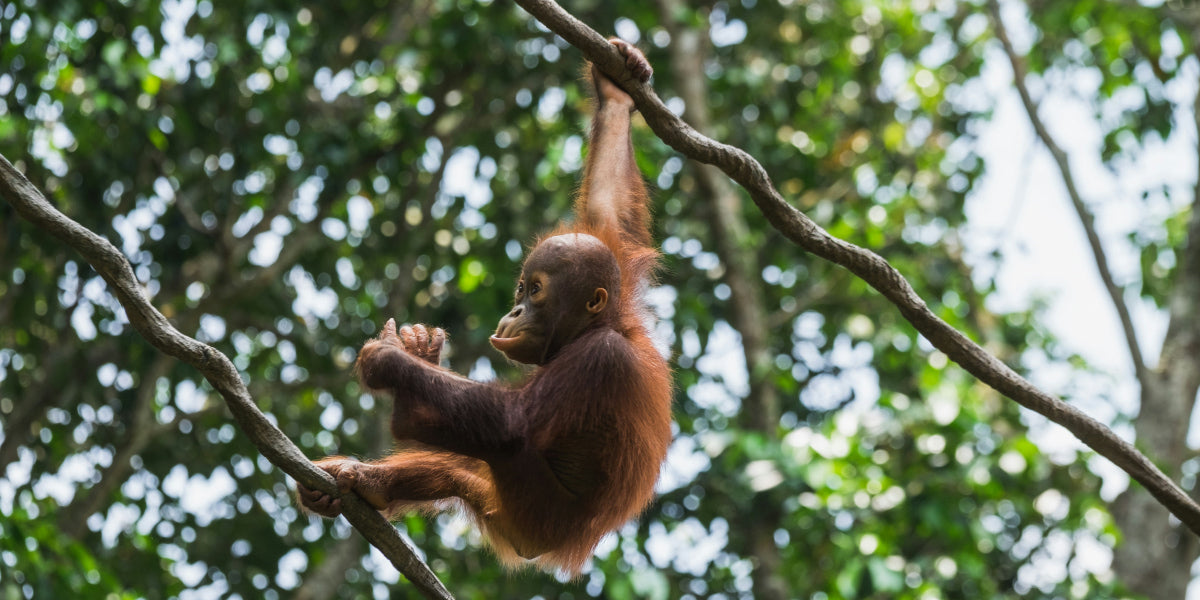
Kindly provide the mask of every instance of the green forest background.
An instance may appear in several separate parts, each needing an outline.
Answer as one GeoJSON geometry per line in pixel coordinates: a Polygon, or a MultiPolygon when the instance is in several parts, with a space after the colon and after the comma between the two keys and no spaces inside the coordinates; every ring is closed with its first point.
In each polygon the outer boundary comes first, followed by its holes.
{"type": "MultiPolygon", "coordinates": [[[[355,352],[388,318],[441,325],[450,333],[449,366],[476,377],[519,378],[523,372],[488,347],[488,334],[507,309],[525,245],[568,213],[583,159],[589,106],[580,53],[508,2],[464,0],[281,2],[0,0],[0,148],[61,211],[121,247],[153,304],[178,328],[231,356],[261,409],[312,459],[338,452],[372,458],[388,450],[388,404],[365,395],[351,374],[355,352]]],[[[534,571],[505,574],[461,519],[408,517],[398,525],[457,598],[1003,598],[1183,597],[1200,544],[1139,490],[1102,499],[1093,455],[1068,449],[1049,458],[1026,434],[1032,419],[933,350],[888,302],[846,271],[805,254],[772,229],[731,181],[674,153],[635,120],[636,157],[654,191],[655,235],[665,254],[661,287],[652,294],[675,369],[677,432],[656,501],[642,518],[601,543],[590,568],[575,582],[534,571]]],[[[1200,12],[1173,4],[1084,1],[983,2],[835,0],[578,0],[562,6],[598,31],[638,43],[654,67],[656,92],[698,130],[756,156],[787,200],[836,236],[880,253],[903,273],[935,312],[1016,369],[1065,369],[1064,398],[1111,422],[1188,490],[1200,466],[1186,439],[1200,377],[1199,259],[1194,189],[1159,182],[1086,200],[1082,215],[1117,202],[1137,216],[1117,243],[1128,258],[1106,303],[1147,305],[1172,324],[1164,334],[1128,338],[1158,349],[1132,357],[1143,409],[1122,409],[1117,374],[1102,372],[1055,340],[1040,302],[1011,313],[995,309],[998,267],[1013,250],[1002,230],[990,251],[964,257],[965,203],[985,175],[983,132],[997,103],[980,80],[985,68],[1023,67],[1035,102],[1057,88],[1077,97],[1102,135],[1093,153],[1056,163],[1069,181],[1072,160],[1096,162],[1115,173],[1177,133],[1195,150],[1196,33],[1200,12]],[[1009,54],[997,40],[997,9],[1018,42],[1009,54]]],[[[101,279],[75,253],[0,206],[0,598],[388,598],[416,594],[347,524],[299,514],[288,478],[259,455],[200,374],[139,338],[101,279]]]]}

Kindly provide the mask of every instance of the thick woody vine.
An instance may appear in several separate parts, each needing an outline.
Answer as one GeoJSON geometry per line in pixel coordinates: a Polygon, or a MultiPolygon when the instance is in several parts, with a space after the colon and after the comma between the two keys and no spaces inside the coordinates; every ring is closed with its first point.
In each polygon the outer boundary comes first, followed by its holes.
{"type": "MultiPolygon", "coordinates": [[[[747,153],[701,135],[668,110],[649,85],[635,81],[625,73],[624,60],[601,35],[549,0],[517,0],[517,4],[627,88],[652,131],[668,145],[694,160],[716,166],[745,189],[771,225],[798,246],[815,255],[845,267],[891,301],[903,315],[932,344],[973,375],[1007,397],[1065,427],[1087,445],[1131,475],[1192,532],[1200,535],[1200,506],[1143,455],[1102,424],[1054,396],[1039,389],[934,314],[895,268],[875,253],[831,236],[782,197],[761,165],[747,153]]],[[[287,474],[310,488],[337,493],[331,477],[313,466],[287,437],[267,420],[254,403],[233,364],[221,352],[179,332],[147,300],[126,258],[111,243],[58,212],[8,160],[0,155],[0,194],[22,217],[79,252],[105,280],[125,310],[132,326],[157,349],[198,369],[224,399],[241,428],[263,455],[287,474]]],[[[392,562],[427,598],[452,598],[444,586],[384,518],[352,494],[343,499],[343,513],[354,527],[392,562]]]]}

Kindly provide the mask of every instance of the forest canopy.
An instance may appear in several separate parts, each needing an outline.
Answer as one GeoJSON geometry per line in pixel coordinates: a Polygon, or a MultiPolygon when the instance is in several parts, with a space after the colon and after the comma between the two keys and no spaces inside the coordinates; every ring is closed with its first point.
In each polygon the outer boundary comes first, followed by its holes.
{"type": "MultiPolygon", "coordinates": [[[[387,319],[438,324],[450,333],[448,365],[477,379],[514,380],[522,372],[487,346],[529,243],[568,213],[585,155],[588,105],[580,50],[519,8],[491,1],[314,4],[32,1],[0,4],[0,150],[60,211],[114,244],[129,262],[146,298],[177,329],[227,355],[260,411],[307,455],[379,456],[388,449],[387,404],[364,393],[351,373],[357,350],[387,319]]],[[[695,129],[757,158],[785,200],[835,237],[878,253],[907,278],[932,313],[1035,382],[1062,372],[1051,392],[1117,429],[1187,490],[1200,470],[1186,439],[1198,382],[1194,301],[1199,289],[1195,174],[1137,178],[1104,196],[1085,182],[1081,162],[1119,175],[1183,136],[1195,157],[1195,14],[1167,4],[881,2],[760,0],[708,3],[564,3],[584,23],[637,44],[656,68],[653,91],[695,129]],[[1066,192],[1011,188],[1038,201],[1072,203],[1093,258],[1129,351],[1130,372],[1108,373],[1058,337],[1042,300],[1000,310],[1004,264],[1023,251],[1013,229],[967,219],[989,178],[989,119],[1015,93],[1030,140],[1021,152],[1050,165],[1066,192]],[[1055,94],[1071,96],[1099,141],[1083,146],[1040,118],[1055,94]],[[1155,337],[1139,310],[1171,325],[1155,337]]],[[[460,519],[408,517],[398,527],[455,597],[760,597],[764,598],[1089,597],[1128,593],[1180,598],[1200,545],[1135,483],[1128,489],[1082,444],[1045,451],[1045,438],[1065,435],[960,369],[889,302],[852,273],[798,248],[722,173],[688,160],[640,123],[633,132],[638,164],[654,191],[655,231],[667,267],[651,297],[675,371],[675,438],[649,511],[601,545],[580,580],[504,572],[460,519]]],[[[139,337],[113,291],[82,256],[0,203],[0,525],[0,584],[6,597],[385,597],[408,583],[344,521],[323,521],[298,512],[289,478],[264,457],[202,374],[139,337]]]]}

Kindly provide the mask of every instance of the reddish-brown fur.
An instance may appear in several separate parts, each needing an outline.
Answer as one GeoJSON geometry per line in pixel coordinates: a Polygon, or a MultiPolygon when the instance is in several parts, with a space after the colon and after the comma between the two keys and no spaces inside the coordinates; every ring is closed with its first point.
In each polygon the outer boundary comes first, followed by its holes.
{"type": "MultiPolygon", "coordinates": [[[[602,75],[593,73],[598,103],[583,182],[576,203],[577,224],[560,226],[553,234],[585,233],[599,238],[607,249],[600,262],[616,260],[621,283],[610,291],[608,307],[518,387],[473,382],[437,366],[444,333],[419,326],[399,330],[389,321],[382,336],[365,344],[356,365],[363,383],[374,391],[391,393],[395,400],[391,431],[409,446],[379,461],[364,463],[341,457],[329,457],[317,463],[336,478],[342,492],[353,491],[389,516],[413,509],[433,512],[456,503],[479,525],[502,562],[513,567],[530,559],[540,567],[577,575],[601,538],[640,513],[649,502],[670,440],[671,375],[666,361],[650,341],[643,291],[647,288],[659,255],[650,245],[648,197],[633,158],[628,119],[633,106],[627,95],[602,75]]],[[[308,509],[330,517],[340,513],[340,500],[302,487],[299,498],[308,509]]],[[[649,77],[649,66],[634,48],[613,41],[629,58],[630,71],[640,78],[649,77]]],[[[571,265],[572,257],[553,257],[571,265]]]]}

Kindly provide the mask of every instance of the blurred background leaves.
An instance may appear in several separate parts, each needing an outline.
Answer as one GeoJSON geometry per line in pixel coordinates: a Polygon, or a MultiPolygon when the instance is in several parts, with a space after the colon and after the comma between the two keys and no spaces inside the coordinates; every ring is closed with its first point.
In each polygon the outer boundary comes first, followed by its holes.
{"type": "MultiPolygon", "coordinates": [[[[475,378],[513,380],[523,374],[487,346],[487,336],[506,309],[525,246],[568,212],[583,160],[589,106],[578,53],[509,3],[469,0],[327,3],[28,0],[0,3],[0,153],[17,163],[63,212],[122,247],[154,302],[180,330],[213,344],[234,359],[259,404],[311,458],[337,453],[371,457],[388,450],[387,404],[365,396],[350,373],[357,348],[388,318],[442,325],[451,335],[448,365],[475,378]]],[[[590,569],[573,583],[535,572],[504,574],[461,519],[411,517],[398,524],[459,598],[858,598],[1099,597],[1122,590],[1108,563],[1119,537],[1086,455],[1070,450],[1047,457],[1026,435],[1026,421],[1015,406],[955,368],[865,284],[787,244],[728,182],[703,173],[637,126],[638,162],[655,191],[655,230],[667,267],[653,298],[662,323],[657,334],[676,364],[678,430],[656,501],[644,517],[603,542],[590,569]]],[[[156,352],[130,329],[119,306],[87,264],[0,204],[0,514],[0,596],[15,598],[382,598],[411,592],[345,523],[299,515],[287,479],[256,453],[197,373],[156,352]]],[[[1040,306],[1009,313],[989,308],[1003,244],[981,262],[964,259],[965,203],[984,172],[979,133],[996,105],[979,78],[995,44],[982,3],[794,0],[580,2],[563,5],[597,30],[637,42],[655,66],[657,92],[689,120],[702,97],[706,133],[757,156],[787,198],[835,235],[886,256],[942,317],[1018,369],[1046,360],[1098,378],[1039,324],[1040,306]],[[691,68],[673,43],[696,41],[691,68]]],[[[1100,76],[1093,102],[1106,111],[1104,160],[1117,160],[1170,129],[1175,107],[1145,76],[1169,84],[1191,51],[1191,34],[1151,9],[1090,2],[1051,2],[1028,6],[1024,26],[1042,41],[1027,58],[1034,73],[1080,68],[1100,76]],[[1132,90],[1146,98],[1119,111],[1108,100],[1132,90]]],[[[1161,302],[1170,289],[1187,217],[1177,210],[1130,238],[1144,257],[1140,293],[1161,302]]]]}

